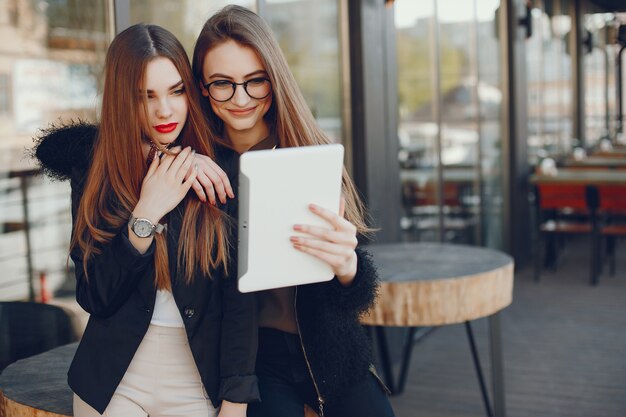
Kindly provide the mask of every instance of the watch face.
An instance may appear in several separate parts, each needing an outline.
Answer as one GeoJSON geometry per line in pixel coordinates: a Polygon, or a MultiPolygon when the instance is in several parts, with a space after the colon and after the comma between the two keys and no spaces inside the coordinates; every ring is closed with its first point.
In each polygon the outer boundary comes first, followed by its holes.
{"type": "Polygon", "coordinates": [[[151,236],[153,230],[153,226],[151,222],[146,219],[137,219],[133,225],[133,230],[136,235],[143,238],[151,236]]]}

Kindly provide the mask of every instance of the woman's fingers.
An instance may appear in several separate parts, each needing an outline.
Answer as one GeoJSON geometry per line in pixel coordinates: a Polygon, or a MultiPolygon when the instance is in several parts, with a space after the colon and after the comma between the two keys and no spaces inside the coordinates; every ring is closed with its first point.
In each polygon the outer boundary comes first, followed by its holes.
{"type": "Polygon", "coordinates": [[[206,176],[206,179],[211,183],[206,183],[201,181],[203,185],[206,188],[211,190],[207,192],[214,192],[222,203],[226,203],[227,197],[234,198],[234,194],[227,175],[212,159],[204,155],[199,155],[196,157],[200,159],[201,172],[206,176]]]}
{"type": "Polygon", "coordinates": [[[194,160],[195,155],[195,151],[190,148],[192,147],[187,147],[177,155],[175,159],[172,163],[169,169],[175,176],[178,179],[182,182],[185,178],[187,173],[190,169],[194,160]]]}
{"type": "Polygon", "coordinates": [[[214,185],[210,179],[206,174],[206,173],[199,170],[197,180],[202,188],[204,192],[209,203],[216,206],[216,196],[214,188],[214,185]]]}
{"type": "Polygon", "coordinates": [[[154,157],[160,159],[159,165],[161,173],[168,171],[179,153],[181,152],[181,146],[176,146],[168,150],[174,154],[162,154],[159,157],[159,153],[154,157]]]}
{"type": "Polygon", "coordinates": [[[181,199],[184,197],[191,188],[194,183],[195,182],[196,182],[198,171],[197,165],[195,165],[194,168],[188,178],[182,182],[182,191],[183,191],[181,199]]]}
{"type": "Polygon", "coordinates": [[[298,245],[317,250],[334,255],[342,257],[349,257],[355,250],[347,246],[326,241],[302,236],[292,236],[290,239],[293,245],[298,245]]]}
{"type": "Polygon", "coordinates": [[[353,249],[340,245],[314,239],[302,237],[292,237],[291,240],[294,248],[302,252],[312,255],[321,260],[329,264],[333,270],[337,275],[342,274],[352,266],[353,260],[356,255],[353,249]]]}
{"type": "Polygon", "coordinates": [[[356,235],[356,226],[355,226],[347,220],[328,209],[322,207],[315,204],[310,204],[309,209],[332,225],[335,230],[340,230],[356,235]]]}
{"type": "MultiPolygon", "coordinates": [[[[194,191],[197,195],[201,202],[206,203],[207,201],[207,197],[204,191],[204,189],[202,185],[199,181],[197,177],[192,186],[192,187],[194,191]]],[[[192,175],[190,171],[188,175],[192,175]]]]}
{"type": "Polygon", "coordinates": [[[211,204],[216,204],[216,195],[223,204],[226,203],[226,192],[221,177],[217,173],[213,171],[211,167],[205,166],[201,173],[199,175],[199,180],[202,185],[203,186],[211,204]]]}
{"type": "Polygon", "coordinates": [[[353,249],[357,246],[358,242],[356,237],[354,234],[348,233],[342,231],[330,230],[327,228],[317,226],[305,225],[296,225],[292,228],[296,231],[327,241],[344,245],[353,249]]]}
{"type": "Polygon", "coordinates": [[[209,165],[213,168],[213,170],[220,180],[226,195],[231,198],[234,198],[234,193],[228,177],[224,170],[216,163],[211,158],[206,157],[208,160],[209,165]]]}
{"type": "Polygon", "coordinates": [[[156,171],[159,166],[160,159],[155,154],[155,156],[150,164],[147,172],[145,178],[148,178],[152,176],[156,171]]]}

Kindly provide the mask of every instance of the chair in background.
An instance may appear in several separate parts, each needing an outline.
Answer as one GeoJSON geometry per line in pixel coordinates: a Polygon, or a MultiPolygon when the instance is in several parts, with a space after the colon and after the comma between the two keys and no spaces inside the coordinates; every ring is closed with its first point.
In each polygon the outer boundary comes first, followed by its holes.
{"type": "Polygon", "coordinates": [[[601,185],[597,187],[599,196],[599,207],[602,214],[602,222],[599,231],[601,238],[605,238],[607,253],[610,264],[610,276],[615,275],[616,265],[615,255],[617,242],[617,238],[626,236],[626,185],[601,185]]]}
{"type": "Polygon", "coordinates": [[[582,185],[554,184],[536,184],[537,222],[537,229],[538,243],[535,249],[535,259],[534,280],[539,282],[542,266],[550,266],[555,270],[559,249],[558,236],[577,235],[585,235],[589,237],[590,243],[590,281],[594,286],[597,282],[598,270],[598,243],[597,239],[598,223],[597,219],[598,197],[595,188],[582,185]]]}
{"type": "Polygon", "coordinates": [[[12,362],[44,352],[58,346],[70,343],[76,340],[69,316],[59,307],[33,302],[0,302],[0,372],[12,362]]]}
{"type": "MultiPolygon", "coordinates": [[[[405,230],[414,232],[417,240],[424,240],[422,234],[434,234],[439,227],[439,203],[438,199],[439,185],[435,182],[420,183],[412,181],[408,181],[403,184],[403,203],[407,211],[405,230]]],[[[470,206],[463,201],[466,187],[457,182],[444,182],[441,187],[442,195],[442,204],[443,224],[446,241],[469,244],[473,243],[473,228],[476,223],[470,206]]]]}

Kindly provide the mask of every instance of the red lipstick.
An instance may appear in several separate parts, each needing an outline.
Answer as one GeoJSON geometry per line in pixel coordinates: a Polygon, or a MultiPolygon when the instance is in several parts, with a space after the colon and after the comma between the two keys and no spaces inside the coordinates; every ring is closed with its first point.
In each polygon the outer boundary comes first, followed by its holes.
{"type": "Polygon", "coordinates": [[[178,124],[179,123],[173,122],[175,123],[162,124],[155,126],[154,125],[155,131],[156,130],[161,133],[167,133],[171,132],[175,130],[178,124]]]}

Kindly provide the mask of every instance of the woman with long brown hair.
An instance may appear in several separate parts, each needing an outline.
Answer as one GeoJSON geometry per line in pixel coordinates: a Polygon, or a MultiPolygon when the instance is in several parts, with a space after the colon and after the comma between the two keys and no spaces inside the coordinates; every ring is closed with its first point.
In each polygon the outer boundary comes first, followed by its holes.
{"type": "MultiPolygon", "coordinates": [[[[311,210],[329,223],[333,231],[307,225],[294,225],[293,247],[329,263],[336,277],[330,282],[259,292],[259,346],[256,368],[262,402],[249,405],[248,416],[287,417],[303,417],[306,403],[322,417],[368,416],[386,417],[394,416],[384,387],[373,370],[369,340],[359,322],[359,316],[374,303],[377,284],[376,273],[368,254],[357,245],[358,238],[370,232],[365,220],[365,211],[350,178],[344,168],[343,181],[344,203],[337,214],[323,207],[311,206],[311,210]]],[[[205,111],[213,134],[223,145],[218,152],[218,161],[231,177],[231,182],[235,184],[239,154],[251,150],[327,144],[331,142],[316,122],[303,97],[269,26],[257,14],[238,6],[228,6],[208,19],[196,42],[192,63],[194,74],[205,98],[205,111]]]]}
{"type": "MultiPolygon", "coordinates": [[[[91,315],[68,374],[69,385],[74,390],[74,416],[215,416],[218,409],[221,417],[245,415],[246,403],[259,400],[253,357],[257,342],[256,306],[254,296],[238,294],[235,279],[225,279],[229,269],[229,227],[222,211],[206,202],[216,189],[201,186],[196,195],[190,190],[203,174],[203,184],[212,174],[202,158],[213,157],[209,131],[200,106],[200,96],[184,48],[171,33],[158,26],[139,24],[126,29],[115,38],[107,51],[101,115],[98,128],[86,125],[68,126],[48,133],[35,151],[44,168],[58,177],[71,179],[73,228],[70,255],[75,265],[77,302],[91,315]]],[[[222,185],[222,194],[232,192],[222,185]]]]}

